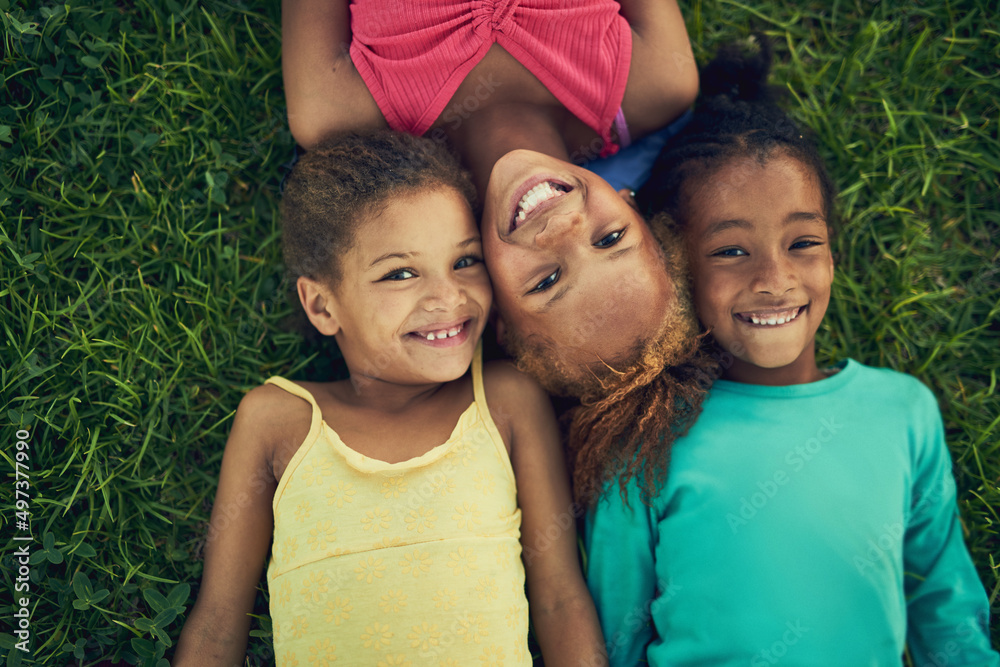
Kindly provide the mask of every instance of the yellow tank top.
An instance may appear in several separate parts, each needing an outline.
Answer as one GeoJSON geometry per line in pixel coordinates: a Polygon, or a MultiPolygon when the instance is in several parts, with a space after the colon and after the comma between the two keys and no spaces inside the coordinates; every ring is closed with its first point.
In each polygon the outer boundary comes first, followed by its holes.
{"type": "Polygon", "coordinates": [[[274,531],[271,557],[267,572],[276,663],[283,667],[445,665],[531,665],[527,648],[528,616],[520,542],[520,511],[517,506],[514,475],[506,448],[489,413],[483,389],[481,357],[477,351],[472,366],[475,401],[463,412],[448,441],[415,458],[395,464],[369,458],[349,448],[323,419],[313,396],[300,386],[278,376],[267,381],[312,404],[311,429],[280,479],[273,501],[274,531]]]}

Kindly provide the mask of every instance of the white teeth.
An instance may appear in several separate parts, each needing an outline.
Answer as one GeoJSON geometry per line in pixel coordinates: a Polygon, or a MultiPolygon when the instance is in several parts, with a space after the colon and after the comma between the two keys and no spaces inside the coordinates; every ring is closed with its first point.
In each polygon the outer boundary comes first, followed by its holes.
{"type": "Polygon", "coordinates": [[[565,193],[566,189],[562,186],[553,184],[547,181],[538,184],[532,188],[523,196],[518,204],[518,212],[516,216],[517,220],[522,221],[540,204],[565,193]]]}
{"type": "Polygon", "coordinates": [[[426,340],[431,341],[453,337],[462,331],[464,325],[460,325],[450,329],[431,332],[425,335],[419,334],[424,336],[426,340]]]}
{"type": "Polygon", "coordinates": [[[753,324],[769,326],[770,325],[780,325],[796,319],[799,314],[799,310],[797,309],[788,314],[776,315],[761,317],[751,314],[746,316],[753,324]]]}

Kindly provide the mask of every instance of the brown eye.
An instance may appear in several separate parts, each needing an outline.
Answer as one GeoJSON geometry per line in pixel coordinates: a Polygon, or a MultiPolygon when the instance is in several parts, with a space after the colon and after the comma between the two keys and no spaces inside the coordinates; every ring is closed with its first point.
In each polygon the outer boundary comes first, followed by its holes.
{"type": "Polygon", "coordinates": [[[748,255],[745,250],[737,247],[733,247],[729,248],[725,248],[712,253],[712,256],[735,257],[748,255]]]}
{"type": "Polygon", "coordinates": [[[560,272],[559,269],[545,278],[532,289],[528,294],[542,292],[548,289],[558,281],[560,272]]]}
{"type": "Polygon", "coordinates": [[[624,235],[625,229],[617,230],[605,236],[596,243],[592,244],[596,247],[603,248],[612,247],[618,243],[624,235]]]}
{"type": "Polygon", "coordinates": [[[400,269],[391,272],[382,277],[381,281],[400,281],[415,277],[415,273],[408,269],[400,269]]]}

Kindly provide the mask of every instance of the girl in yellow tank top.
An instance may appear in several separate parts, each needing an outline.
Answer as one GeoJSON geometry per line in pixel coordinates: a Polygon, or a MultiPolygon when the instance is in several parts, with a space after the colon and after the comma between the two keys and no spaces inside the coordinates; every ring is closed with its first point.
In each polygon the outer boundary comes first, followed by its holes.
{"type": "Polygon", "coordinates": [[[491,292],[472,209],[470,183],[445,150],[427,140],[384,132],[339,137],[306,154],[291,173],[283,202],[285,258],[307,316],[321,334],[334,336],[351,375],[348,381],[300,384],[278,377],[249,392],[240,404],[226,449],[207,542],[202,588],[179,641],[174,665],[235,665],[243,662],[257,581],[270,552],[267,575],[276,662],[279,666],[529,665],[527,587],[536,635],[547,665],[604,665],[605,653],[594,607],[579,571],[574,524],[578,509],[571,504],[564,462],[550,403],[539,387],[506,363],[482,364],[478,343],[491,307],[491,292]]]}

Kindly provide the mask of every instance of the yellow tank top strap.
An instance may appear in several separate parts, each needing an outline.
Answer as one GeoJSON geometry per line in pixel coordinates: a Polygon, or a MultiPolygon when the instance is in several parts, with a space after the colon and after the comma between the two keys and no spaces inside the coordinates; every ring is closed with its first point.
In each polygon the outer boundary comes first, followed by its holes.
{"type": "Polygon", "coordinates": [[[276,386],[295,396],[307,401],[312,407],[314,411],[319,411],[318,405],[311,393],[307,390],[299,385],[285,378],[278,376],[272,376],[265,381],[265,384],[271,384],[276,386]]]}
{"type": "Polygon", "coordinates": [[[486,400],[483,379],[482,342],[480,339],[475,351],[472,362],[472,376],[474,392],[474,399],[478,406],[482,414],[488,417],[490,414],[486,400]]]}
{"type": "Polygon", "coordinates": [[[272,376],[266,380],[264,384],[271,384],[309,403],[311,407],[310,429],[307,435],[286,467],[284,474],[279,482],[275,495],[275,503],[280,496],[285,484],[285,480],[307,453],[311,445],[317,438],[322,428],[322,413],[314,397],[308,390],[285,378],[278,376],[272,376]]]}
{"type": "Polygon", "coordinates": [[[472,375],[474,390],[474,398],[483,426],[489,434],[501,462],[510,479],[514,480],[514,474],[508,450],[495,422],[486,400],[483,375],[482,342],[480,341],[475,352],[472,363],[472,375]]]}

